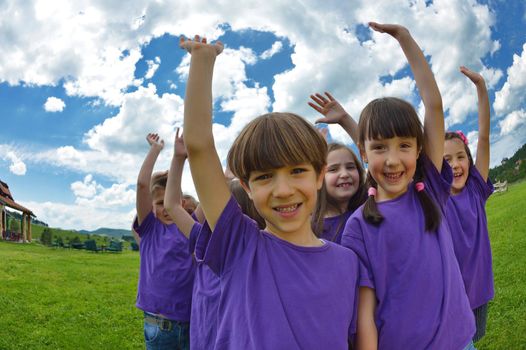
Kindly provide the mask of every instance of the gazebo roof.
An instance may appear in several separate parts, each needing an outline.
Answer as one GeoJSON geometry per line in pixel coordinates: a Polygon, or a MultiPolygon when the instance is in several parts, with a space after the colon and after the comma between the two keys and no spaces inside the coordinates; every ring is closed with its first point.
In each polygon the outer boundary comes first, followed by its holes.
{"type": "Polygon", "coordinates": [[[21,211],[32,216],[34,216],[33,212],[29,209],[28,209],[21,205],[15,202],[12,196],[8,186],[6,183],[0,180],[0,203],[1,203],[13,209],[21,211]]]}

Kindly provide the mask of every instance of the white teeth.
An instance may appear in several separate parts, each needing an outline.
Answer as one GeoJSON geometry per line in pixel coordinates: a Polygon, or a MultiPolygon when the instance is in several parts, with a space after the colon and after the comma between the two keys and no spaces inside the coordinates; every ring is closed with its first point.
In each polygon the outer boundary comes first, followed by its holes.
{"type": "Polygon", "coordinates": [[[353,185],[350,183],[340,183],[342,184],[338,184],[337,187],[349,187],[353,185]]]}
{"type": "Polygon", "coordinates": [[[292,212],[297,209],[298,205],[298,204],[295,205],[287,207],[278,207],[274,209],[276,210],[283,213],[287,213],[292,212]]]}
{"type": "Polygon", "coordinates": [[[390,179],[398,179],[402,174],[402,172],[397,172],[399,173],[384,173],[384,176],[390,179]]]}

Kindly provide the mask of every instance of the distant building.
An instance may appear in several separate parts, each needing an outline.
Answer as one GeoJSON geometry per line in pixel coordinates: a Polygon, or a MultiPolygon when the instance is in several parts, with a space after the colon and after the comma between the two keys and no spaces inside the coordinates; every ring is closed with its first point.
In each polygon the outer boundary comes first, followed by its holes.
{"type": "Polygon", "coordinates": [[[0,226],[1,239],[11,239],[20,240],[26,242],[32,240],[31,231],[31,217],[35,216],[32,211],[17,203],[15,201],[9,189],[9,186],[4,182],[0,180],[0,211],[1,215],[0,226]],[[7,214],[6,207],[22,212],[22,218],[20,224],[20,232],[12,232],[8,226],[7,214]]]}

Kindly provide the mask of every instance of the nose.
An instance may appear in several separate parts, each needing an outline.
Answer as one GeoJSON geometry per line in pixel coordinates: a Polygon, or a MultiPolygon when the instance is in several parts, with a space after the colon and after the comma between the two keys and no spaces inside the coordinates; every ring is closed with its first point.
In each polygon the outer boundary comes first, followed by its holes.
{"type": "Polygon", "coordinates": [[[274,180],[273,195],[278,198],[285,198],[290,196],[294,193],[294,189],[292,185],[291,181],[287,176],[283,176],[279,175],[274,177],[274,180]]]}
{"type": "Polygon", "coordinates": [[[385,162],[386,166],[391,167],[398,165],[400,159],[397,152],[393,150],[388,152],[385,162]]]}

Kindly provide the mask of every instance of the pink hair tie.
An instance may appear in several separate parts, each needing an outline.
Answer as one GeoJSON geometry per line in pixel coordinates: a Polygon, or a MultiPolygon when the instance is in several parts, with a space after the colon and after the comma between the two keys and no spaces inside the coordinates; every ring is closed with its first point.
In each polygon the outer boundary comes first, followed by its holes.
{"type": "Polygon", "coordinates": [[[377,192],[376,188],[372,187],[369,187],[368,192],[368,196],[374,196],[372,197],[376,196],[377,192]]]}
{"type": "Polygon", "coordinates": [[[466,137],[463,133],[462,131],[458,130],[454,132],[461,138],[461,139],[465,145],[468,145],[468,141],[466,137]]]}
{"type": "Polygon", "coordinates": [[[415,185],[415,187],[418,193],[419,192],[420,192],[424,190],[425,186],[426,185],[422,182],[417,182],[415,185]]]}

